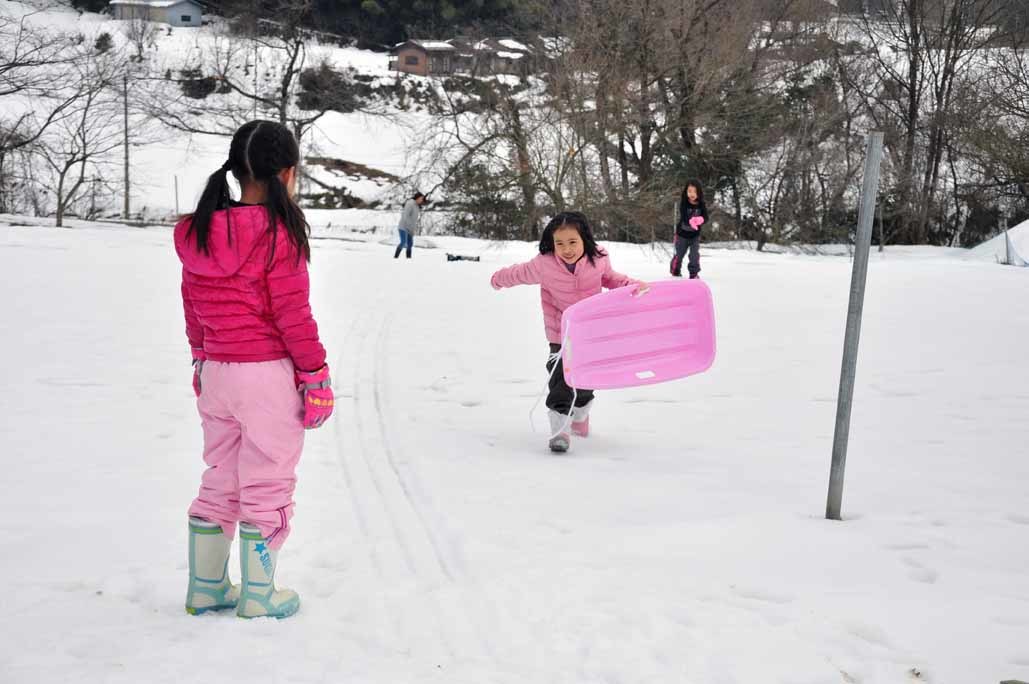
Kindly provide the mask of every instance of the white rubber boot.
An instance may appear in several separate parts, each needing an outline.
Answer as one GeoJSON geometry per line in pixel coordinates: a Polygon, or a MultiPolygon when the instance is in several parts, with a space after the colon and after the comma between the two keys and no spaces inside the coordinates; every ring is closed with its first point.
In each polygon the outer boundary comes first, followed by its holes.
{"type": "Polygon", "coordinates": [[[289,589],[277,590],[274,585],[274,578],[278,552],[268,548],[266,539],[262,536],[258,528],[248,523],[240,523],[240,558],[242,574],[241,587],[237,609],[237,615],[242,618],[270,617],[281,618],[289,617],[298,611],[300,603],[297,593],[289,589]]]}
{"type": "Polygon", "coordinates": [[[569,422],[569,416],[550,409],[548,414],[551,431],[550,430],[551,437],[549,441],[549,447],[552,452],[559,453],[567,452],[570,447],[570,436],[566,429],[569,422]]]}
{"type": "Polygon", "coordinates": [[[200,518],[189,517],[189,568],[190,576],[185,605],[186,611],[194,616],[208,612],[236,608],[239,596],[239,586],[230,584],[227,571],[231,542],[219,525],[200,518]]]}

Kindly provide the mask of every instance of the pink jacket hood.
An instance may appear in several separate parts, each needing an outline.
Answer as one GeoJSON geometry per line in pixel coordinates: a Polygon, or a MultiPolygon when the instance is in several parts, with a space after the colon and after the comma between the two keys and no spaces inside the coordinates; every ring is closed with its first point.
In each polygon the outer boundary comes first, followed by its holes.
{"type": "Polygon", "coordinates": [[[235,207],[229,211],[217,211],[212,215],[208,240],[209,255],[197,250],[195,233],[187,237],[191,218],[184,218],[175,226],[175,245],[177,253],[186,270],[193,274],[211,277],[236,275],[245,263],[249,261],[258,245],[263,242],[268,226],[267,211],[261,206],[235,207]]]}

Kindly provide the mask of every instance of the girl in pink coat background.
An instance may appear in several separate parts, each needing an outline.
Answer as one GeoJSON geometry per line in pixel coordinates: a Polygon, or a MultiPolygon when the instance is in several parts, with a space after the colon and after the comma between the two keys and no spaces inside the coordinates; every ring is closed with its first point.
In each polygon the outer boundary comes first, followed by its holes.
{"type": "Polygon", "coordinates": [[[317,428],[331,415],[334,403],[326,357],[309,304],[309,226],[294,198],[299,145],[286,127],[271,121],[250,121],[234,134],[226,163],[210,176],[195,212],[182,219],[174,229],[175,248],[182,263],[182,294],[186,326],[194,367],[193,384],[203,431],[205,470],[197,496],[189,508],[189,580],[185,609],[192,614],[235,608],[239,617],[288,617],[299,609],[299,596],[290,589],[276,590],[273,579],[279,550],[290,534],[296,466],[302,453],[305,428],[317,428]],[[240,528],[241,585],[232,585],[227,568],[231,542],[238,521],[240,528]],[[231,200],[227,175],[231,171],[242,190],[239,202],[231,200]]]}
{"type": "Polygon", "coordinates": [[[585,437],[589,434],[589,414],[594,396],[593,390],[582,388],[571,389],[564,380],[562,362],[558,353],[562,343],[560,332],[561,317],[566,308],[581,300],[601,292],[603,288],[613,289],[634,284],[638,290],[646,289],[646,284],[614,271],[606,251],[597,245],[586,217],[578,212],[561,212],[551,219],[542,233],[539,248],[540,254],[530,261],[503,268],[492,275],[491,284],[496,290],[517,285],[540,285],[544,327],[551,352],[546,366],[550,373],[549,392],[546,402],[551,429],[550,450],[564,453],[570,447],[571,435],[566,431],[569,421],[574,435],[585,437]]]}

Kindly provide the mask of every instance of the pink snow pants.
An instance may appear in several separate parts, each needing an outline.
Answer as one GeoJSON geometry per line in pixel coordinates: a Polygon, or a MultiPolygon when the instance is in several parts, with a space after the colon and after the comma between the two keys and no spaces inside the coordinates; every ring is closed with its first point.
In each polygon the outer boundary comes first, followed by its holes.
{"type": "Polygon", "coordinates": [[[210,361],[203,363],[201,379],[202,389],[198,402],[204,437],[204,460],[208,467],[202,476],[199,493],[189,509],[189,515],[206,519],[221,525],[226,536],[233,537],[238,520],[257,526],[271,549],[279,549],[289,535],[296,479],[295,468],[301,455],[304,439],[302,399],[296,388],[293,365],[288,358],[264,362],[232,363],[210,361]]]}

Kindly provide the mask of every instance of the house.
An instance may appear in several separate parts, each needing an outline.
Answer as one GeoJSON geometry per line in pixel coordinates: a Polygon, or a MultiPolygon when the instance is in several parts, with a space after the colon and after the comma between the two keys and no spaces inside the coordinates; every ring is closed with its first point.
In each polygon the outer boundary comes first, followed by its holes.
{"type": "Polygon", "coordinates": [[[456,38],[448,40],[411,40],[398,44],[391,50],[389,66],[392,70],[424,76],[449,75],[460,73],[478,76],[497,74],[508,74],[524,76],[539,70],[549,59],[540,45],[531,46],[511,38],[472,40],[456,38]]]}
{"type": "Polygon", "coordinates": [[[141,19],[152,22],[168,24],[172,26],[200,26],[202,22],[203,6],[194,0],[110,0],[109,5],[113,18],[122,20],[141,19]]]}
{"type": "Polygon", "coordinates": [[[454,72],[475,76],[480,74],[485,68],[483,64],[482,53],[476,49],[475,44],[471,41],[459,38],[445,41],[455,47],[455,53],[453,59],[454,72]]]}
{"type": "Polygon", "coordinates": [[[458,60],[458,50],[448,42],[431,40],[409,40],[395,46],[391,51],[389,65],[390,70],[426,76],[435,75],[448,75],[454,73],[458,60]]]}
{"type": "Polygon", "coordinates": [[[488,39],[488,41],[493,47],[493,60],[492,73],[507,74],[524,76],[537,71],[536,51],[533,47],[511,38],[488,39]]]}

